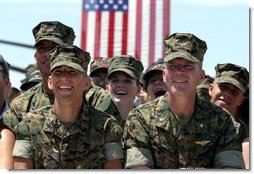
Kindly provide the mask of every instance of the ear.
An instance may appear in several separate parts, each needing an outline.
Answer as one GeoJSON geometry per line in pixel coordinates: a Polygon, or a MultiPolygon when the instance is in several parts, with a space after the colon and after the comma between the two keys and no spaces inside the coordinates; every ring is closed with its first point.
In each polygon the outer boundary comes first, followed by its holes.
{"type": "Polygon", "coordinates": [[[84,90],[87,90],[92,86],[91,81],[91,80],[90,76],[89,76],[85,74],[84,77],[84,90]]]}
{"type": "Polygon", "coordinates": [[[209,86],[209,95],[212,96],[213,91],[214,87],[214,84],[212,82],[209,86]]]}
{"type": "Polygon", "coordinates": [[[52,77],[51,74],[48,78],[48,88],[51,90],[53,90],[53,84],[52,77]]]}
{"type": "Polygon", "coordinates": [[[141,92],[141,85],[139,83],[137,86],[138,88],[137,89],[136,96],[140,96],[139,95],[141,92]]]}
{"type": "Polygon", "coordinates": [[[205,71],[203,70],[201,70],[200,75],[199,82],[200,84],[203,80],[204,82],[205,76],[205,71]]]}

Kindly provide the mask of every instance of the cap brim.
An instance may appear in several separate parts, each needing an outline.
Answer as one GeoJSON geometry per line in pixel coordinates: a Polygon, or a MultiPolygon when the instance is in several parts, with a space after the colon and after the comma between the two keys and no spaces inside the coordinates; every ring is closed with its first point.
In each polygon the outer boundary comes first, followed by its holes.
{"type": "Polygon", "coordinates": [[[138,80],[136,76],[131,70],[127,69],[116,69],[112,70],[112,71],[108,73],[107,78],[109,78],[113,73],[118,72],[123,72],[127,74],[133,78],[139,81],[139,78],[138,80]]]}
{"type": "Polygon", "coordinates": [[[61,61],[56,63],[50,68],[50,72],[57,67],[62,66],[67,66],[75,69],[81,72],[85,72],[83,68],[79,65],[75,63],[67,61],[61,61]]]}
{"type": "Polygon", "coordinates": [[[192,62],[196,63],[200,62],[200,60],[190,54],[186,52],[186,53],[176,51],[176,52],[169,53],[169,54],[165,56],[164,61],[167,62],[176,58],[182,58],[192,62]]]}
{"type": "Polygon", "coordinates": [[[28,86],[31,85],[35,85],[41,82],[42,81],[31,81],[23,83],[20,87],[21,90],[27,90],[28,86]]]}
{"type": "Polygon", "coordinates": [[[109,69],[105,67],[99,67],[94,69],[90,72],[90,76],[94,73],[99,70],[103,70],[107,71],[109,69]]]}
{"type": "Polygon", "coordinates": [[[151,70],[144,74],[143,79],[146,81],[148,81],[149,77],[155,72],[163,72],[163,70],[159,69],[154,69],[152,70],[151,70]]]}
{"type": "Polygon", "coordinates": [[[233,78],[231,78],[227,76],[228,77],[221,76],[223,77],[217,77],[215,78],[215,82],[219,84],[222,83],[229,83],[235,86],[241,91],[244,93],[246,90],[246,88],[238,81],[233,78]]]}
{"type": "Polygon", "coordinates": [[[43,37],[41,38],[35,42],[34,47],[36,47],[40,41],[46,40],[51,41],[59,45],[63,45],[64,44],[62,40],[56,37],[43,37]]]}

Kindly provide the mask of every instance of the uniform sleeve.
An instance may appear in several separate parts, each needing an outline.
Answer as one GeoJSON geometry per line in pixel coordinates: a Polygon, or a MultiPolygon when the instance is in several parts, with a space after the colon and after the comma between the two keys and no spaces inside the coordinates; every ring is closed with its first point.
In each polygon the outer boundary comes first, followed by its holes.
{"type": "Polygon", "coordinates": [[[113,160],[124,159],[124,155],[122,146],[121,139],[123,132],[123,130],[122,129],[114,118],[110,118],[106,121],[105,125],[105,129],[106,133],[105,138],[105,153],[108,161],[109,160],[113,160]]]}
{"type": "Polygon", "coordinates": [[[30,133],[27,125],[25,121],[26,120],[24,120],[17,125],[15,129],[16,134],[16,138],[15,145],[13,151],[13,156],[17,157],[21,157],[29,159],[33,159],[34,158],[32,142],[31,143],[30,133]]]}
{"type": "MultiPolygon", "coordinates": [[[[218,145],[214,159],[214,167],[217,168],[244,168],[244,163],[243,161],[241,141],[238,134],[239,132],[240,124],[234,121],[235,120],[231,117],[226,117],[229,118],[225,122],[224,128],[223,128],[221,133],[221,137],[219,140],[218,145]]],[[[222,116],[221,118],[226,118],[222,116]]]]}
{"type": "Polygon", "coordinates": [[[7,128],[14,132],[15,130],[15,126],[20,122],[20,118],[19,118],[17,113],[14,107],[10,107],[4,114],[3,122],[6,127],[7,125],[7,128]]]}
{"type": "Polygon", "coordinates": [[[149,138],[148,131],[149,129],[145,121],[137,110],[133,111],[132,110],[127,121],[126,122],[123,135],[124,150],[126,151],[125,166],[125,168],[132,168],[142,166],[146,166],[152,168],[154,167],[154,161],[153,161],[151,152],[149,149],[149,138]]]}

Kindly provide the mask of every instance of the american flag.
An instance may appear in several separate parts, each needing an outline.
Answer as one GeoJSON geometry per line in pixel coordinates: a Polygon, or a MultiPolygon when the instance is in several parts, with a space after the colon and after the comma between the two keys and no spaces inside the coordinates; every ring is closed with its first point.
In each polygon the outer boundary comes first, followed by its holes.
{"type": "Polygon", "coordinates": [[[92,58],[105,57],[112,57],[116,55],[131,55],[141,60],[146,69],[151,64],[164,56],[164,51],[163,38],[169,35],[170,31],[170,0],[83,0],[81,43],[81,48],[89,52],[90,52],[92,58]]]}

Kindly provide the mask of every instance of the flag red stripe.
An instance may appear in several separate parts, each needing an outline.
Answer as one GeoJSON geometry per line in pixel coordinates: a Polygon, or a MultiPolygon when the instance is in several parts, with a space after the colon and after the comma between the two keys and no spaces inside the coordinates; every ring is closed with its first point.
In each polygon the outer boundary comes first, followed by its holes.
{"type": "Polygon", "coordinates": [[[122,55],[126,55],[127,53],[127,46],[128,30],[128,12],[123,12],[123,19],[122,34],[122,49],[121,53],[122,55]]]}
{"type": "MultiPolygon", "coordinates": [[[[169,14],[170,8],[170,0],[163,0],[163,38],[169,35],[170,33],[170,12],[169,14]]],[[[165,49],[164,44],[163,42],[162,53],[163,54],[162,57],[166,56],[165,55],[165,49]]]]}
{"type": "Polygon", "coordinates": [[[108,57],[113,57],[114,49],[114,31],[115,17],[115,13],[113,12],[109,12],[109,25],[108,40],[108,57]]]}
{"type": "Polygon", "coordinates": [[[142,58],[141,57],[141,46],[142,30],[142,0],[137,0],[136,11],[136,31],[135,35],[136,33],[135,48],[135,57],[138,59],[142,58]]]}
{"type": "Polygon", "coordinates": [[[150,11],[150,25],[149,29],[150,27],[149,34],[149,56],[148,65],[150,65],[154,62],[155,50],[155,29],[156,25],[155,27],[156,21],[156,4],[155,0],[151,0],[150,11]]]}
{"type": "Polygon", "coordinates": [[[82,23],[81,38],[81,48],[84,50],[86,50],[87,40],[87,29],[86,25],[87,27],[88,12],[84,11],[82,14],[82,23]]]}
{"type": "Polygon", "coordinates": [[[96,15],[95,30],[95,34],[96,32],[95,36],[94,49],[94,58],[96,58],[100,57],[100,49],[101,33],[101,12],[97,12],[96,15]]]}

